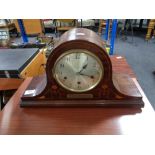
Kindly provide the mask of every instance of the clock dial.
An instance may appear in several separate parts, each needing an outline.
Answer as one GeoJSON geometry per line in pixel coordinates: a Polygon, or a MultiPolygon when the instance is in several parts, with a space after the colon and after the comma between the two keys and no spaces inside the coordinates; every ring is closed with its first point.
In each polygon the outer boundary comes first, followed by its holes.
{"type": "Polygon", "coordinates": [[[86,50],[80,49],[74,49],[66,52],[59,57],[54,65],[53,74],[57,82],[64,88],[71,91],[76,92],[84,92],[92,89],[100,82],[103,75],[103,68],[102,64],[100,60],[97,56],[86,50]]]}

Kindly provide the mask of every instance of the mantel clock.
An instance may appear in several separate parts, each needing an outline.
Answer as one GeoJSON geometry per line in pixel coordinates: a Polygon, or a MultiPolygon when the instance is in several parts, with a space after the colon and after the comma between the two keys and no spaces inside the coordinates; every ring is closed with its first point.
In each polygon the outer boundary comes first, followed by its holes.
{"type": "Polygon", "coordinates": [[[136,86],[132,80],[128,75],[115,74],[112,70],[112,64],[109,56],[106,51],[104,42],[101,39],[96,33],[90,30],[82,28],[74,28],[64,33],[60,38],[58,42],[49,56],[46,66],[46,74],[38,77],[33,78],[31,82],[23,94],[21,103],[21,107],[38,106],[47,107],[45,106],[58,107],[74,107],[72,106],[81,107],[121,107],[128,107],[132,106],[143,107],[144,105],[141,94],[136,86]]]}

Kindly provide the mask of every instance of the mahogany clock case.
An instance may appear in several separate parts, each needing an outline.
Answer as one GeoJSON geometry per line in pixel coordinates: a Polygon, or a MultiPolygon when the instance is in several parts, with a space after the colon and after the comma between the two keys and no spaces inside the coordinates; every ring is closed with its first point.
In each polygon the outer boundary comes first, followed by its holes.
{"type": "Polygon", "coordinates": [[[128,75],[114,74],[112,71],[112,64],[109,56],[106,51],[104,42],[101,39],[96,33],[90,30],[82,28],[74,28],[64,33],[60,38],[59,42],[55,46],[48,59],[46,66],[46,74],[38,77],[34,78],[25,91],[22,97],[21,107],[38,106],[65,106],[90,106],[90,107],[94,106],[115,107],[120,106],[124,107],[134,106],[143,107],[144,105],[143,100],[142,102],[142,97],[138,89],[132,80],[128,75]],[[91,52],[95,55],[101,60],[104,70],[104,75],[98,85],[93,89],[89,90],[85,92],[77,92],[79,93],[72,92],[60,86],[55,79],[52,73],[53,68],[56,60],[65,52],[72,49],[84,49],[91,52]],[[32,93],[26,93],[30,91],[32,93]]]}

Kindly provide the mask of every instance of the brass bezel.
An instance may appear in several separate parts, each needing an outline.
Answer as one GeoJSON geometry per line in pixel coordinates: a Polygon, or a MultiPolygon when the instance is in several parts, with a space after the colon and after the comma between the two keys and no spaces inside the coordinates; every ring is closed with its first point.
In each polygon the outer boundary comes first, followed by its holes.
{"type": "Polygon", "coordinates": [[[53,76],[56,81],[59,85],[60,86],[67,90],[68,90],[72,92],[80,93],[89,91],[95,88],[100,82],[103,77],[104,73],[104,69],[103,65],[101,61],[96,55],[89,51],[85,49],[73,49],[69,50],[60,55],[56,61],[55,60],[54,66],[52,70],[53,76]],[[95,58],[98,63],[99,64],[101,68],[101,72],[99,80],[92,86],[87,89],[81,90],[77,90],[66,87],[64,84],[62,84],[60,80],[59,81],[57,77],[59,76],[55,73],[55,69],[57,64],[63,57],[67,55],[68,55],[73,53],[84,53],[89,55],[95,58]],[[75,52],[72,50],[76,50],[75,52]]]}

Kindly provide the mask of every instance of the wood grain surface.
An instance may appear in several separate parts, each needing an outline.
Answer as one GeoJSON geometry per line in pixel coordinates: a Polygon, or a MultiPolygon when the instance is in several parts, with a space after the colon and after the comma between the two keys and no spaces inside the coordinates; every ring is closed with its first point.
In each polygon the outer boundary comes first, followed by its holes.
{"type": "Polygon", "coordinates": [[[23,81],[23,79],[11,78],[0,78],[0,90],[5,90],[18,89],[18,88],[21,84],[23,81]]]}
{"type": "Polygon", "coordinates": [[[0,115],[0,134],[113,134],[124,134],[131,135],[136,134],[134,135],[142,134],[140,135],[147,134],[154,134],[155,128],[155,116],[154,111],[145,95],[137,81],[134,77],[134,74],[130,68],[127,64],[124,58],[117,56],[112,56],[111,59],[113,63],[113,70],[116,72],[125,72],[130,74],[133,78],[133,79],[140,91],[143,96],[143,100],[145,103],[145,107],[141,109],[137,108],[20,108],[19,104],[21,96],[29,83],[31,82],[32,78],[27,78],[22,84],[17,91],[4,108],[0,115]]]}

